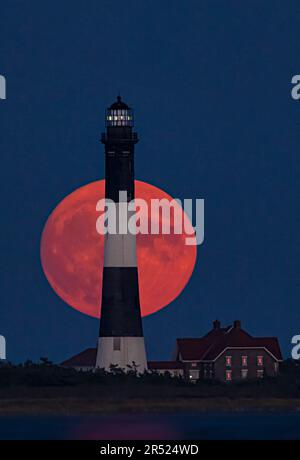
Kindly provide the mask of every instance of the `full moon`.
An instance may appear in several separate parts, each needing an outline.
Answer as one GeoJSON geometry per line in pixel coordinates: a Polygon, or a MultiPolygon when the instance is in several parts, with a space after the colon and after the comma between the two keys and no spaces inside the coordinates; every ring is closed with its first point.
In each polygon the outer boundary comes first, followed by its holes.
{"type": "MultiPolygon", "coordinates": [[[[79,188],[64,198],[53,211],[50,215],[46,223],[42,234],[40,251],[43,270],[48,281],[56,294],[70,306],[87,315],[99,318],[101,310],[102,275],[104,256],[104,237],[96,232],[96,221],[100,214],[96,209],[97,202],[105,197],[105,180],[100,180],[88,184],[79,188]]],[[[188,235],[184,233],[178,234],[164,234],[160,233],[155,235],[147,234],[137,234],[137,253],[141,310],[142,316],[147,316],[170,304],[182,291],[186,285],[193,271],[195,265],[197,252],[196,245],[187,245],[185,240],[188,235]]],[[[142,198],[150,205],[151,198],[173,200],[166,192],[145,182],[135,181],[135,192],[136,198],[142,198]]],[[[168,218],[160,214],[160,222],[168,218]]],[[[180,208],[183,217],[184,211],[180,208]]]]}

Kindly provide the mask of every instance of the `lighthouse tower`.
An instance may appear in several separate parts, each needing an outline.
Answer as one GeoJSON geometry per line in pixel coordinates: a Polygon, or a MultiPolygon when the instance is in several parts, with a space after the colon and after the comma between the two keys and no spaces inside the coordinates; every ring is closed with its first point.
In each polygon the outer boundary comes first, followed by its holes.
{"type": "Polygon", "coordinates": [[[110,365],[117,365],[125,370],[134,362],[137,366],[138,372],[142,372],[147,368],[147,364],[142,325],[140,308],[138,275],[136,249],[136,236],[124,231],[124,226],[127,230],[128,219],[131,217],[129,212],[119,216],[119,209],[134,199],[134,147],[138,140],[137,133],[133,131],[133,112],[118,96],[117,101],[106,110],[106,132],[102,134],[102,142],[105,147],[105,197],[116,203],[116,234],[105,234],[101,319],[96,361],[96,367],[110,370],[110,365]]]}

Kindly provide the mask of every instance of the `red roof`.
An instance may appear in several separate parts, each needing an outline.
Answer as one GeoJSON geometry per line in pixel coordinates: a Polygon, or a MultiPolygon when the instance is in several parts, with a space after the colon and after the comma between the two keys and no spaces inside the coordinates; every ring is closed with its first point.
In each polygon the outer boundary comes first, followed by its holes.
{"type": "MultiPolygon", "coordinates": [[[[183,338],[177,339],[177,351],[175,361],[152,361],[148,362],[148,368],[160,370],[182,369],[183,365],[180,361],[213,361],[227,348],[264,348],[278,360],[282,360],[282,355],[277,337],[261,337],[259,338],[253,337],[241,328],[239,321],[235,321],[234,325],[223,328],[215,324],[213,329],[206,335],[201,338],[183,338]]],[[[84,351],[61,363],[62,366],[71,367],[94,367],[96,362],[96,348],[89,348],[84,351]]]]}
{"type": "Polygon", "coordinates": [[[96,348],[88,348],[82,352],[61,363],[61,366],[70,367],[95,367],[96,359],[96,348]]]}
{"type": "Polygon", "coordinates": [[[205,336],[201,338],[181,338],[177,339],[177,343],[178,351],[177,359],[179,359],[179,354],[181,355],[181,359],[186,360],[201,360],[213,343],[217,342],[222,339],[223,335],[227,330],[229,328],[220,328],[218,329],[213,329],[205,336]]]}
{"type": "Polygon", "coordinates": [[[177,360],[181,355],[181,359],[189,361],[193,360],[198,361],[202,360],[207,361],[213,361],[227,348],[265,348],[278,360],[282,360],[282,357],[277,337],[265,337],[259,338],[253,337],[240,327],[240,322],[235,322],[234,326],[230,326],[226,328],[214,328],[204,337],[196,339],[177,339],[177,360]]]}

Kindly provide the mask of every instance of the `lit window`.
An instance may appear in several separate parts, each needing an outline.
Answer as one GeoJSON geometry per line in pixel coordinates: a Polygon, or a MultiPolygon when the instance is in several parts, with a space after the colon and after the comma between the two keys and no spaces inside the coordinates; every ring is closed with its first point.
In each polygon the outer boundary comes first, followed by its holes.
{"type": "Polygon", "coordinates": [[[230,356],[226,356],[226,366],[231,367],[232,361],[232,357],[230,356]]]}
{"type": "Polygon", "coordinates": [[[107,116],[106,114],[107,126],[115,127],[118,126],[133,126],[133,116],[130,111],[130,109],[126,110],[124,109],[116,110],[112,110],[108,109],[107,116]]]}
{"type": "Polygon", "coordinates": [[[231,381],[232,379],[232,371],[230,370],[226,370],[226,381],[231,381]]]}
{"type": "Polygon", "coordinates": [[[264,374],[264,371],[262,370],[257,370],[257,378],[263,378],[264,374]]]}
{"type": "Polygon", "coordinates": [[[241,375],[242,379],[246,379],[248,376],[248,369],[242,369],[241,371],[241,375]]]}
{"type": "Polygon", "coordinates": [[[246,367],[248,363],[248,357],[246,356],[242,356],[242,366],[246,367]]]}
{"type": "Polygon", "coordinates": [[[192,363],[192,367],[197,367],[197,363],[192,363]]]}
{"type": "Polygon", "coordinates": [[[263,356],[257,356],[257,365],[259,366],[263,366],[263,356]]]}
{"type": "Polygon", "coordinates": [[[197,380],[199,377],[199,371],[191,370],[189,373],[189,378],[192,380],[197,380]]]}

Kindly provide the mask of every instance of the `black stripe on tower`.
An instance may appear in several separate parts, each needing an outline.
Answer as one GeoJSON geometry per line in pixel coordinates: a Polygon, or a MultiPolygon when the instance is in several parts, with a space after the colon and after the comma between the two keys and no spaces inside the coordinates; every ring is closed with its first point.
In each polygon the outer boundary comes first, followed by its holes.
{"type": "Polygon", "coordinates": [[[115,203],[119,202],[119,191],[127,191],[127,201],[129,202],[134,199],[134,157],[133,146],[129,143],[124,145],[112,145],[106,146],[105,176],[106,180],[105,193],[106,198],[113,200],[115,203]]]}
{"type": "Polygon", "coordinates": [[[103,273],[102,309],[100,328],[100,337],[142,337],[143,335],[140,307],[138,281],[138,274],[137,267],[105,267],[103,273]]]}

